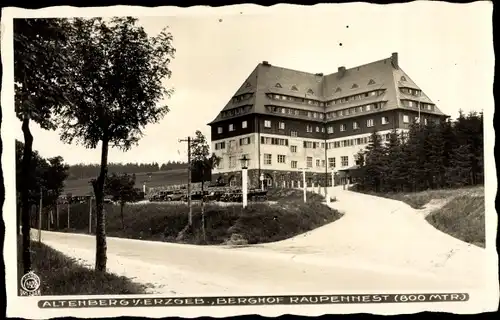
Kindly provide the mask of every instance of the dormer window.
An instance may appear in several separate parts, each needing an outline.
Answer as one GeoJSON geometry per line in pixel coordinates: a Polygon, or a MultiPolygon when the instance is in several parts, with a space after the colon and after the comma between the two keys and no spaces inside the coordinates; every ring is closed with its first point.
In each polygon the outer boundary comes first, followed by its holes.
{"type": "Polygon", "coordinates": [[[368,85],[372,85],[375,84],[375,81],[372,79],[371,78],[368,84],[368,85]]]}
{"type": "Polygon", "coordinates": [[[291,87],[291,90],[294,91],[298,91],[297,87],[295,85],[291,87]]]}
{"type": "Polygon", "coordinates": [[[281,84],[280,83],[276,83],[275,87],[278,88],[282,88],[281,84]]]}
{"type": "Polygon", "coordinates": [[[341,92],[341,88],[339,87],[338,87],[335,92],[335,93],[340,92],[341,92]]]}
{"type": "Polygon", "coordinates": [[[245,86],[245,88],[251,87],[251,84],[247,82],[245,86]]]}
{"type": "Polygon", "coordinates": [[[358,85],[357,84],[353,84],[351,88],[353,89],[358,88],[358,85]]]}
{"type": "Polygon", "coordinates": [[[405,76],[401,76],[401,81],[407,81],[406,77],[405,76]]]}
{"type": "Polygon", "coordinates": [[[314,94],[313,90],[311,89],[310,89],[306,92],[309,94],[314,94]]]}

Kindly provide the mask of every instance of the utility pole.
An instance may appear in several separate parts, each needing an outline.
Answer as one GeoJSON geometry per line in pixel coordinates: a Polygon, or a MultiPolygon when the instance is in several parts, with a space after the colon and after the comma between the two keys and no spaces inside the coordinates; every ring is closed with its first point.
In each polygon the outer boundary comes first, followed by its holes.
{"type": "Polygon", "coordinates": [[[93,200],[91,195],[89,198],[89,227],[88,231],[89,229],[89,234],[92,234],[92,206],[93,200]]]}

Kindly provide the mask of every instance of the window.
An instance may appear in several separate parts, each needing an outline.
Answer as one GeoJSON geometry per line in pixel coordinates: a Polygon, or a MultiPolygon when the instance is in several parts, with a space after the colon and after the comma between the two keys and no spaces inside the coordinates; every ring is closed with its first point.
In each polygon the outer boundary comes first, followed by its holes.
{"type": "Polygon", "coordinates": [[[292,131],[294,130],[290,131],[291,138],[292,137],[297,137],[298,136],[298,132],[296,131],[292,131]]]}
{"type": "Polygon", "coordinates": [[[327,133],[328,132],[330,134],[334,133],[333,126],[329,126],[328,129],[327,133]]]}
{"type": "Polygon", "coordinates": [[[426,105],[427,109],[427,110],[432,111],[433,107],[432,109],[432,105],[428,104],[426,105]]]}
{"type": "Polygon", "coordinates": [[[296,153],[297,151],[297,146],[293,145],[292,147],[291,145],[291,152],[296,153]]]}
{"type": "Polygon", "coordinates": [[[334,157],[332,158],[328,158],[328,164],[329,168],[335,168],[335,159],[334,157]]]}
{"type": "Polygon", "coordinates": [[[291,168],[297,168],[297,163],[298,165],[297,161],[291,161],[291,168]]]}
{"type": "Polygon", "coordinates": [[[424,118],[424,125],[427,125],[428,123],[428,119],[426,118],[424,118]]]}
{"type": "Polygon", "coordinates": [[[307,166],[308,168],[312,168],[312,157],[308,157],[306,158],[307,166]]]}
{"type": "Polygon", "coordinates": [[[265,120],[264,122],[264,126],[267,128],[271,128],[271,121],[269,120],[265,120]]]}
{"type": "Polygon", "coordinates": [[[235,168],[236,166],[236,157],[230,156],[229,159],[229,167],[231,168],[235,168]]]}
{"type": "Polygon", "coordinates": [[[306,92],[309,94],[314,94],[313,90],[311,89],[310,89],[306,92]]]}
{"type": "Polygon", "coordinates": [[[325,167],[326,163],[326,161],[325,160],[321,160],[321,166],[324,167],[325,167]]]}
{"type": "Polygon", "coordinates": [[[373,127],[374,125],[374,120],[372,119],[367,119],[367,127],[373,127]]]}
{"type": "Polygon", "coordinates": [[[247,145],[251,143],[251,141],[250,137],[244,137],[246,138],[241,138],[240,141],[240,145],[247,145]]]}
{"type": "Polygon", "coordinates": [[[407,115],[403,115],[403,122],[405,123],[409,123],[409,116],[407,115]]]}
{"type": "Polygon", "coordinates": [[[217,131],[219,135],[220,134],[223,132],[223,128],[222,127],[218,127],[217,131]]]}
{"type": "Polygon", "coordinates": [[[371,110],[371,106],[373,105],[370,104],[365,106],[366,111],[370,111],[371,110]]]}
{"type": "Polygon", "coordinates": [[[229,131],[234,131],[234,125],[233,124],[229,124],[229,131]]]}
{"type": "Polygon", "coordinates": [[[368,84],[368,85],[372,85],[375,84],[375,81],[372,79],[371,78],[368,84]]]}
{"type": "Polygon", "coordinates": [[[359,123],[356,121],[354,121],[353,124],[353,129],[355,130],[359,129],[359,123]]]}
{"type": "Polygon", "coordinates": [[[323,141],[321,144],[321,148],[325,148],[325,144],[323,141]]]}
{"type": "Polygon", "coordinates": [[[353,84],[351,88],[353,89],[358,88],[358,85],[357,84],[353,84]]]}
{"type": "Polygon", "coordinates": [[[220,142],[215,144],[215,149],[218,150],[225,149],[225,142],[220,142]]]}
{"type": "Polygon", "coordinates": [[[264,154],[264,164],[267,165],[271,165],[272,163],[272,155],[270,154],[264,154]]]}
{"type": "Polygon", "coordinates": [[[280,83],[276,83],[275,87],[279,88],[283,88],[282,87],[280,83]]]}
{"type": "Polygon", "coordinates": [[[409,101],[407,102],[408,106],[409,107],[414,107],[414,102],[413,101],[409,101]]]}
{"type": "Polygon", "coordinates": [[[341,88],[339,87],[338,87],[335,92],[338,93],[336,92],[341,92],[341,88]]]}
{"type": "Polygon", "coordinates": [[[340,131],[342,132],[346,131],[346,125],[345,124],[341,124],[340,127],[340,131]]]}
{"type": "Polygon", "coordinates": [[[294,91],[298,91],[297,87],[295,85],[291,87],[291,90],[294,91]]]}
{"type": "Polygon", "coordinates": [[[407,79],[403,76],[401,76],[401,81],[407,81],[407,79]]]}
{"type": "Polygon", "coordinates": [[[277,155],[277,162],[280,163],[285,163],[285,155],[277,155]]]}
{"type": "Polygon", "coordinates": [[[304,141],[304,148],[313,148],[313,142],[309,141],[304,141]]]}
{"type": "Polygon", "coordinates": [[[279,129],[284,130],[285,128],[285,122],[279,122],[279,129]]]}
{"type": "Polygon", "coordinates": [[[348,165],[348,156],[341,156],[341,166],[343,167],[347,167],[348,165]]]}
{"type": "Polygon", "coordinates": [[[382,125],[385,125],[389,123],[389,120],[387,116],[382,116],[381,119],[382,125]]]}
{"type": "Polygon", "coordinates": [[[247,128],[247,121],[242,121],[242,128],[247,128]]]}
{"type": "Polygon", "coordinates": [[[318,159],[316,159],[316,167],[319,167],[320,165],[320,160],[318,159]]]}
{"type": "Polygon", "coordinates": [[[234,147],[235,143],[235,140],[230,140],[229,143],[229,147],[230,149],[234,147]]]}
{"type": "Polygon", "coordinates": [[[251,84],[247,82],[245,86],[245,88],[251,87],[251,84]]]}
{"type": "Polygon", "coordinates": [[[312,126],[311,125],[307,125],[306,130],[308,133],[311,132],[312,132],[312,126]]]}
{"type": "Polygon", "coordinates": [[[316,132],[320,132],[320,130],[319,126],[316,126],[316,132]]]}

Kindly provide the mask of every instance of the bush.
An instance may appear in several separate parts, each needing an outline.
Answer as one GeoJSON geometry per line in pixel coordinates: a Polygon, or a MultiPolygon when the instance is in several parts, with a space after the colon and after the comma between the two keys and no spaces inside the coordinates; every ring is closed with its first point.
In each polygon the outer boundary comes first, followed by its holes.
{"type": "MultiPolygon", "coordinates": [[[[135,283],[126,278],[109,273],[96,272],[81,265],[74,259],[66,256],[50,247],[40,243],[32,241],[31,243],[33,270],[40,278],[41,282],[41,286],[40,290],[42,295],[74,295],[119,294],[139,294],[146,293],[146,287],[140,284],[135,283]]],[[[19,280],[22,275],[22,248],[20,238],[18,241],[18,268],[19,280]]]]}
{"type": "MultiPolygon", "coordinates": [[[[267,196],[267,200],[272,201],[286,202],[290,200],[298,200],[303,199],[303,190],[299,189],[279,188],[273,188],[268,190],[267,196]]],[[[306,191],[306,197],[308,202],[321,202],[325,201],[324,196],[310,191],[306,191]]]]}
{"type": "MultiPolygon", "coordinates": [[[[303,203],[302,198],[297,199],[290,197],[285,202],[283,197],[277,204],[263,203],[252,203],[244,210],[240,204],[234,205],[219,205],[210,203],[205,205],[205,212],[206,240],[203,239],[201,223],[201,206],[193,206],[193,228],[182,237],[182,243],[201,244],[223,244],[234,234],[239,234],[251,244],[282,240],[313,229],[338,219],[341,215],[336,211],[317,201],[318,197],[312,197],[307,203],[303,203]]],[[[127,205],[124,209],[124,215],[125,229],[122,228],[119,206],[106,206],[107,235],[116,237],[173,242],[178,242],[177,237],[187,224],[189,208],[186,204],[158,203],[143,203],[145,204],[127,205]]],[[[88,233],[88,205],[74,205],[71,210],[71,221],[75,232],[88,233]]]]}

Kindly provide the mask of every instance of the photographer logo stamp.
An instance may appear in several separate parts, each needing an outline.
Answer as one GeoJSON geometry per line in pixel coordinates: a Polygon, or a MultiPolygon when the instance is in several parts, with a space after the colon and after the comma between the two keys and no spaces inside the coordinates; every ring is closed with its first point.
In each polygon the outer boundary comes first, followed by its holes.
{"type": "Polygon", "coordinates": [[[23,296],[37,296],[41,295],[40,290],[40,278],[32,271],[30,271],[21,278],[20,285],[20,295],[23,296]]]}

